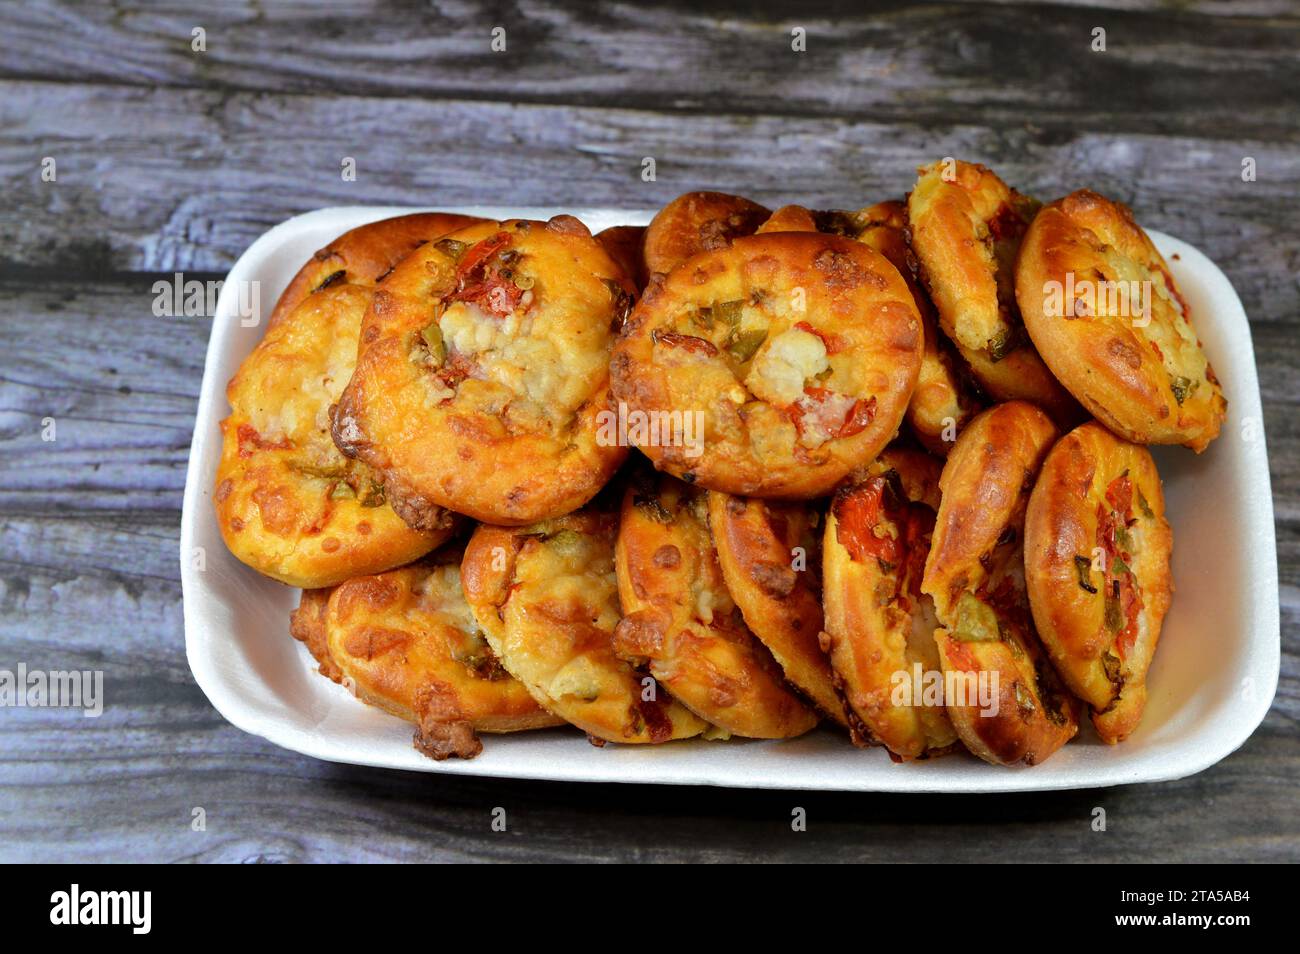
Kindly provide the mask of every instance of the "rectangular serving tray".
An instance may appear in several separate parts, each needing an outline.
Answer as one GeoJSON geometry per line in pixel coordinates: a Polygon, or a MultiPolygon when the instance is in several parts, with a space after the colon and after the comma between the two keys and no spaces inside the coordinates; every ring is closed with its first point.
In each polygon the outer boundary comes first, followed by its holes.
{"type": "MultiPolygon", "coordinates": [[[[743,788],[970,793],[1084,788],[1175,779],[1204,770],[1237,749],[1263,719],[1276,691],[1280,659],[1278,583],[1272,502],[1257,377],[1249,325],[1239,298],[1221,270],[1198,250],[1178,239],[1150,230],[1183,292],[1230,403],[1222,435],[1200,457],[1181,447],[1154,448],[1174,533],[1173,575],[1177,589],[1149,678],[1149,703],[1139,731],[1118,747],[1105,746],[1085,724],[1078,738],[1040,766],[1012,769],[990,766],[963,754],[912,764],[892,764],[883,749],[856,750],[843,735],[825,728],[791,741],[685,741],[656,746],[591,746],[577,730],[558,729],[484,738],[484,752],[474,760],[433,762],[412,749],[412,727],[351,697],[346,689],[320,677],[306,649],[288,636],[288,619],[300,592],[263,577],[234,559],[221,541],[211,497],[221,445],[219,422],[228,412],[225,384],[264,332],[263,322],[245,328],[237,312],[241,282],[260,282],[262,321],[291,277],[308,257],[347,229],[419,208],[339,207],[296,216],[265,233],[237,260],[221,292],[209,343],[185,488],[180,545],[187,656],[196,681],[221,714],[239,728],[306,755],[337,762],[451,774],[577,781],[711,785],[743,788]]],[[[596,232],[611,225],[648,223],[651,211],[471,207],[442,210],[482,216],[544,218],[569,210],[596,232]]]]}

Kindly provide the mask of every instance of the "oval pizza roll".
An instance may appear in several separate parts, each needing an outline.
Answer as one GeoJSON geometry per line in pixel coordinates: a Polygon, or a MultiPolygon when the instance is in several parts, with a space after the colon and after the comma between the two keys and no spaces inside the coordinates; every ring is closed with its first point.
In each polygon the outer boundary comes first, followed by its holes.
{"type": "Polygon", "coordinates": [[[814,502],[784,502],[742,497],[711,491],[708,496],[709,524],[725,584],[751,632],[767,647],[790,683],[810,701],[820,713],[847,727],[848,723],[834,685],[834,675],[819,642],[822,626],[821,541],[822,513],[814,502]]]}
{"type": "Polygon", "coordinates": [[[896,762],[949,752],[959,739],[944,707],[941,664],[934,634],[938,624],[932,600],[920,590],[939,501],[940,462],[923,452],[890,448],[866,472],[862,481],[839,489],[832,501],[825,528],[823,573],[826,646],[850,720],[854,744],[882,743],[896,762]]]}
{"type": "Polygon", "coordinates": [[[306,591],[291,630],[314,650],[324,646],[321,672],[348,686],[361,700],[415,724],[414,747],[437,761],[452,756],[472,758],[483,749],[476,733],[504,733],[564,724],[537,705],[526,689],[503,669],[488,646],[464,598],[460,580],[460,549],[447,547],[425,561],[385,573],[355,578],[329,590],[306,591]]]}
{"type": "Polygon", "coordinates": [[[1226,413],[1226,400],[1191,322],[1190,311],[1159,252],[1125,207],[1088,190],[1080,190],[1043,208],[1028,231],[1016,270],[1016,293],[1030,336],[1055,374],[1097,419],[1123,438],[1140,443],[1183,444],[1200,453],[1218,434],[1226,413]]]}
{"type": "Polygon", "coordinates": [[[737,238],[730,247],[696,256],[650,289],[632,312],[615,346],[612,367],[612,392],[629,413],[658,426],[658,432],[629,430],[629,441],[643,450],[660,469],[707,488],[740,495],[800,499],[824,494],[853,468],[869,462],[896,433],[917,378],[922,344],[919,315],[908,287],[890,262],[861,243],[833,235],[786,232],[737,238]],[[679,439],[673,427],[697,423],[694,441],[679,439]]]}
{"type": "Polygon", "coordinates": [[[920,273],[936,306],[942,331],[952,340],[982,389],[996,401],[1023,399],[1038,404],[1061,424],[1075,423],[1081,416],[1079,406],[1039,357],[1023,326],[1016,300],[1014,267],[1019,246],[1039,203],[1013,190],[985,166],[963,162],[940,162],[918,169],[919,178],[907,201],[910,242],[920,266],[920,273]]]}
{"type": "Polygon", "coordinates": [[[698,253],[727,247],[734,238],[750,235],[771,215],[770,210],[743,197],[715,192],[691,192],[679,196],[658,212],[646,230],[643,247],[644,260],[648,275],[666,275],[680,264],[698,253]]]}
{"type": "Polygon", "coordinates": [[[335,284],[308,296],[294,311],[272,326],[226,387],[231,413],[222,423],[223,444],[214,493],[218,523],[227,546],[243,563],[286,584],[310,588],[330,586],[355,576],[379,572],[414,560],[445,541],[452,534],[452,516],[440,508],[430,508],[418,529],[411,528],[391,507],[383,478],[361,462],[349,460],[339,452],[330,436],[329,410],[353,372],[362,318],[373,297],[371,289],[349,284],[335,284]]]}
{"type": "Polygon", "coordinates": [[[652,679],[615,655],[612,636],[621,617],[614,565],[614,545],[618,513],[589,507],[574,514],[522,528],[479,526],[467,546],[462,571],[467,599],[488,642],[506,669],[523,683],[541,706],[586,732],[594,742],[655,743],[699,735],[708,727],[652,679]]]}
{"type": "Polygon", "coordinates": [[[1045,413],[1025,402],[1007,402],[987,410],[973,420],[959,438],[944,467],[940,481],[941,499],[920,589],[932,597],[942,627],[935,631],[947,691],[950,675],[967,704],[948,696],[947,707],[952,723],[968,749],[989,763],[1037,765],[1077,733],[1077,703],[1062,685],[1035,633],[1024,582],[1024,518],[1029,495],[1042,463],[1058,433],[1045,413]]]}
{"type": "Polygon", "coordinates": [[[1101,738],[1109,744],[1125,739],[1138,725],[1146,702],[1146,677],[1173,591],[1170,567],[1172,532],[1165,519],[1162,483],[1147,449],[1115,437],[1104,427],[1092,421],[1065,435],[1048,454],[1029,501],[1025,524],[1026,581],[1034,622],[1059,672],[1072,691],[1092,708],[1092,720],[1101,738]]]}
{"type": "Polygon", "coordinates": [[[296,274],[278,300],[268,322],[268,328],[275,326],[301,304],[310,294],[335,284],[372,286],[382,280],[400,260],[420,245],[479,221],[471,216],[433,212],[412,214],[382,219],[348,231],[317,252],[296,274]]]}
{"type": "Polygon", "coordinates": [[[522,525],[570,512],[590,499],[616,471],[627,450],[601,429],[602,411],[607,414],[608,368],[611,340],[635,294],[632,283],[578,220],[562,215],[547,222],[484,222],[416,250],[385,280],[364,320],[356,369],[332,418],[337,446],[380,472],[400,514],[415,525],[430,508],[445,507],[497,525],[522,525]]]}
{"type": "Polygon", "coordinates": [[[619,593],[624,615],[614,633],[614,652],[634,665],[643,666],[688,709],[727,734],[755,738],[789,738],[813,729],[818,718],[787,688],[780,668],[767,650],[748,629],[725,584],[709,528],[707,492],[647,470],[631,483],[624,497],[615,553],[619,593]]]}

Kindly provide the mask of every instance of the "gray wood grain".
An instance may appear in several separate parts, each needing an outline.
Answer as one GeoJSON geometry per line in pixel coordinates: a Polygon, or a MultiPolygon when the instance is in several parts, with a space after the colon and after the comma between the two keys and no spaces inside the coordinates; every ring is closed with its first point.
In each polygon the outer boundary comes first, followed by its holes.
{"type": "Polygon", "coordinates": [[[1119,4],[1102,11],[1066,4],[812,6],[793,19],[772,8],[601,4],[580,15],[557,3],[404,5],[225,4],[190,14],[183,5],[0,4],[0,453],[0,667],[102,668],[111,705],[99,720],[60,710],[0,709],[0,860],[1186,860],[1297,860],[1300,742],[1300,249],[1293,204],[1300,187],[1300,23],[1293,3],[1252,0],[1246,3],[1119,4]],[[852,206],[903,192],[917,163],[946,153],[989,162],[1013,182],[1047,198],[1086,183],[1131,203],[1143,222],[1195,243],[1225,268],[1251,315],[1277,517],[1283,651],[1280,691],[1264,723],[1240,751],[1191,780],[1114,790],[975,798],[876,796],[569,785],[448,778],[329,765],[294,755],[228,726],[194,684],[184,656],[177,551],[180,499],[209,322],[152,315],[152,281],[181,269],[190,277],[218,277],[257,235],[286,216],[326,205],[501,202],[648,207],[696,186],[722,186],[769,201],[852,206]],[[1094,22],[1108,29],[1106,61],[1080,57],[1094,22]],[[485,30],[499,21],[508,28],[509,55],[486,53],[485,30]],[[791,59],[788,28],[807,25],[810,53],[791,59]],[[189,52],[190,27],[208,28],[208,54],[189,52]],[[40,158],[57,158],[58,182],[40,182],[40,158]],[[808,809],[808,832],[790,832],[792,807],[808,809]],[[358,181],[341,181],[339,160],[357,157],[358,181]],[[490,831],[494,806],[507,808],[509,832],[490,831]],[[657,157],[657,182],[639,180],[644,155],[657,157]],[[1107,809],[1109,832],[1090,831],[1093,807],[1107,809]],[[1258,160],[1258,181],[1240,181],[1245,155],[1258,160]],[[207,810],[207,832],[190,830],[192,808],[207,810]],[[41,441],[43,418],[57,420],[57,441],[41,441]]]}
{"type": "Polygon", "coordinates": [[[9,263],[81,272],[225,270],[264,230],[294,214],[329,205],[509,203],[655,208],[685,190],[706,187],[740,188],[769,204],[798,201],[823,207],[858,207],[906,192],[917,165],[950,154],[994,164],[1008,181],[1047,199],[1086,185],[1131,204],[1143,224],[1175,233],[1215,259],[1240,289],[1249,315],[1260,321],[1300,312],[1300,268],[1286,206],[1300,190],[1300,151],[1294,143],[1080,130],[1064,133],[1022,126],[888,124],[830,118],[675,115],[624,110],[417,99],[378,100],[346,96],[280,96],[21,82],[0,100],[0,167],[11,181],[0,217],[0,242],[9,263]],[[59,179],[41,182],[38,163],[44,154],[55,157],[59,179]],[[427,129],[455,139],[453,150],[425,147],[427,129]],[[640,180],[644,156],[656,157],[657,181],[640,180]],[[1242,157],[1256,159],[1258,180],[1241,181],[1242,157]],[[357,181],[342,180],[342,158],[356,159],[357,181]],[[97,223],[91,233],[67,229],[69,218],[97,223]],[[105,136],[105,115],[121,133],[105,136]]]}

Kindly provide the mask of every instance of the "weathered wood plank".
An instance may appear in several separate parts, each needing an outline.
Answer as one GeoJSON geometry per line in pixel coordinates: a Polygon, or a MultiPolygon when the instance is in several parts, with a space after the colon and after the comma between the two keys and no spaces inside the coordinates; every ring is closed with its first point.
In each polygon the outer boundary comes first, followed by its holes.
{"type": "Polygon", "coordinates": [[[1112,4],[1108,10],[1055,4],[817,3],[798,6],[630,3],[571,4],[542,1],[504,7],[488,2],[408,4],[396,17],[385,4],[294,4],[228,3],[195,11],[192,5],[162,3],[143,11],[96,4],[71,11],[57,2],[26,3],[0,12],[0,31],[9,37],[0,65],[8,77],[249,91],[431,97],[662,110],[844,118],[899,123],[954,124],[976,109],[989,125],[1037,125],[1144,133],[1154,129],[1228,140],[1253,133],[1294,137],[1300,17],[1285,3],[1217,4],[1112,4]],[[792,51],[791,29],[807,30],[806,53],[792,51]],[[206,29],[206,52],[192,50],[193,28],[206,29]],[[1092,51],[1093,30],[1106,28],[1106,52],[1092,51]],[[493,29],[505,29],[506,50],[493,51],[493,29]]]}
{"type": "Polygon", "coordinates": [[[975,798],[877,796],[501,782],[360,769],[303,760],[223,726],[205,724],[202,702],[174,698],[151,712],[134,712],[111,725],[110,716],[27,731],[33,762],[6,759],[0,793],[0,860],[246,861],[502,860],[647,861],[1284,861],[1296,859],[1300,836],[1293,807],[1294,747],[1281,731],[1261,729],[1231,761],[1185,781],[1136,788],[975,798]],[[495,834],[488,827],[493,807],[506,808],[509,831],[495,834]],[[797,806],[808,812],[808,832],[790,831],[791,810],[797,806]],[[189,826],[194,806],[207,812],[207,832],[193,832],[189,826]],[[1108,832],[1090,831],[1093,808],[1106,809],[1108,832]],[[93,806],[94,828],[86,829],[87,806],[93,806]]]}
{"type": "Polygon", "coordinates": [[[795,200],[818,206],[857,206],[907,191],[918,163],[948,154],[986,162],[1023,189],[1048,198],[1087,185],[1131,204],[1142,222],[1190,241],[1216,260],[1238,286],[1252,319],[1263,321],[1300,314],[1300,257],[1289,207],[1300,188],[1300,152],[1285,143],[1162,136],[965,125],[940,128],[804,117],[677,116],[628,111],[406,99],[385,101],[353,97],[304,98],[178,90],[4,83],[0,85],[0,172],[10,183],[0,218],[0,255],[10,273],[38,264],[59,273],[124,270],[225,270],[262,231],[296,213],[338,204],[463,204],[487,202],[653,208],[685,190],[703,187],[741,189],[772,204],[795,200]],[[58,181],[41,182],[38,163],[46,155],[57,159],[58,181]],[[1246,155],[1257,161],[1258,180],[1243,183],[1240,164],[1246,155]],[[641,181],[642,158],[656,158],[657,181],[641,181]],[[342,158],[356,158],[357,181],[342,180],[342,158]]]}
{"type": "Polygon", "coordinates": [[[49,284],[43,281],[6,283],[0,306],[0,516],[20,512],[116,510],[127,521],[146,511],[164,511],[174,516],[179,509],[211,319],[155,317],[152,310],[154,280],[164,276],[135,274],[113,281],[49,284]]]}

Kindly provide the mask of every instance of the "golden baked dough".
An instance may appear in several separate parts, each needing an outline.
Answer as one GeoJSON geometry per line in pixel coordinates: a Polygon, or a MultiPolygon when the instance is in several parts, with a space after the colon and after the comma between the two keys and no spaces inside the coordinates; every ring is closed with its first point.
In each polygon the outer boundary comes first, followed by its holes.
{"type": "Polygon", "coordinates": [[[787,205],[776,210],[758,227],[754,234],[765,234],[771,232],[817,232],[822,230],[819,226],[818,217],[822,213],[815,213],[801,206],[795,205],[787,205]]]}
{"type": "Polygon", "coordinates": [[[614,655],[612,635],[621,617],[614,566],[614,543],[618,519],[617,512],[589,507],[572,515],[522,528],[478,526],[466,550],[462,571],[466,597],[487,639],[506,669],[523,683],[540,705],[586,732],[594,742],[653,743],[699,735],[707,726],[653,680],[614,655]]]}
{"type": "Polygon", "coordinates": [[[633,311],[615,345],[612,366],[612,393],[630,410],[653,420],[688,417],[702,422],[701,442],[632,439],[660,469],[707,488],[740,495],[800,499],[825,494],[854,467],[870,462],[896,433],[917,378],[922,347],[919,316],[908,286],[887,259],[860,243],[835,235],[787,232],[737,238],[729,248],[700,254],[651,287],[633,311]]]}
{"type": "Polygon", "coordinates": [[[451,536],[451,516],[441,509],[429,509],[420,530],[408,526],[390,506],[383,479],[362,463],[348,460],[337,450],[330,436],[329,411],[352,373],[356,358],[358,330],[374,292],[362,286],[336,283],[311,295],[270,329],[231,380],[226,390],[232,413],[222,422],[223,446],[213,496],[223,540],[237,558],[260,572],[285,583],[306,588],[330,586],[355,576],[379,572],[415,560],[451,536]]]}
{"type": "Polygon", "coordinates": [[[940,462],[922,451],[891,449],[882,454],[859,483],[839,489],[832,501],[825,528],[823,573],[826,649],[837,676],[855,744],[883,743],[895,761],[905,761],[950,751],[959,740],[938,693],[928,698],[924,680],[939,681],[942,670],[934,634],[938,623],[931,598],[921,592],[921,582],[939,501],[940,462]]]}
{"type": "Polygon", "coordinates": [[[296,274],[277,302],[268,322],[268,328],[273,327],[285,318],[312,293],[336,283],[371,286],[379,282],[403,258],[421,244],[437,239],[480,220],[469,216],[434,212],[412,214],[383,219],[348,231],[317,252],[296,274]]]}
{"type": "Polygon", "coordinates": [[[1039,203],[1011,189],[985,166],[962,162],[940,162],[918,169],[919,179],[908,198],[907,209],[911,246],[919,261],[920,273],[936,306],[942,331],[952,339],[980,386],[997,401],[1021,399],[1036,403],[1064,426],[1082,418],[1078,405],[1038,356],[1021,322],[1014,289],[1014,265],[1019,244],[1039,203]]]}
{"type": "Polygon", "coordinates": [[[1162,257],[1126,207],[1082,189],[1042,209],[1025,238],[1016,270],[1016,294],[1029,334],[1051,369],[1097,419],[1123,438],[1140,443],[1184,444],[1199,453],[1217,436],[1226,413],[1226,401],[1191,322],[1190,311],[1162,257]]]}
{"type": "Polygon", "coordinates": [[[1077,733],[1077,701],[1064,690],[1035,633],[1025,590],[1023,532],[1026,503],[1041,465],[1058,434],[1055,426],[1039,408],[1024,402],[1007,402],[981,413],[964,430],[945,464],[940,481],[941,498],[921,589],[933,598],[942,628],[935,631],[943,670],[987,680],[986,689],[996,696],[996,715],[982,714],[980,706],[948,704],[948,713],[962,741],[977,756],[993,763],[1037,765],[1077,733]]]}
{"type": "Polygon", "coordinates": [[[724,582],[751,632],[768,648],[788,679],[824,715],[847,727],[848,722],[835,689],[833,672],[818,640],[822,629],[821,538],[822,514],[817,504],[803,501],[783,502],[733,496],[711,490],[708,496],[709,522],[724,582]]]}
{"type": "Polygon", "coordinates": [[[425,561],[381,574],[354,578],[330,590],[306,591],[291,624],[291,633],[308,643],[326,675],[348,686],[361,700],[415,724],[414,747],[437,761],[453,755],[471,759],[483,749],[476,732],[504,733],[564,724],[561,720],[540,708],[521,684],[506,673],[486,643],[464,597],[460,581],[460,549],[446,547],[425,561]]]}
{"type": "Polygon", "coordinates": [[[1170,569],[1172,534],[1165,517],[1161,482],[1150,454],[1144,447],[1124,441],[1094,421],[1066,434],[1049,453],[1030,497],[1025,523],[1025,554],[1028,595],[1037,629],[1059,672],[1072,691],[1092,707],[1092,720],[1101,738],[1108,743],[1120,742],[1138,726],[1146,701],[1146,677],[1173,590],[1170,569]]]}
{"type": "Polygon", "coordinates": [[[660,210],[646,229],[643,248],[645,265],[649,275],[666,275],[682,262],[703,251],[725,248],[734,238],[752,234],[771,213],[768,209],[743,197],[715,192],[691,192],[674,199],[660,210]]]}
{"type": "Polygon", "coordinates": [[[646,227],[634,226],[614,226],[597,233],[595,237],[612,259],[634,283],[638,294],[645,289],[648,279],[643,250],[646,227]]]}
{"type": "Polygon", "coordinates": [[[906,410],[906,421],[919,442],[932,453],[946,457],[960,430],[982,407],[963,377],[963,369],[950,341],[940,331],[933,304],[918,278],[916,258],[906,242],[907,210],[902,202],[886,201],[852,214],[850,221],[854,237],[881,254],[895,266],[909,286],[920,314],[924,344],[917,383],[906,410]]]}
{"type": "Polygon", "coordinates": [[[562,215],[545,223],[518,220],[481,223],[412,252],[384,282],[364,320],[356,370],[333,415],[333,435],[339,448],[380,472],[400,514],[415,524],[430,507],[445,507],[497,525],[521,525],[567,513],[591,499],[626,457],[626,447],[600,438],[599,414],[607,408],[610,343],[636,288],[579,221],[562,215]]]}
{"type": "Polygon", "coordinates": [[[707,492],[665,475],[655,475],[646,468],[631,482],[624,497],[615,553],[618,588],[624,616],[614,632],[614,653],[638,667],[644,666],[677,699],[697,715],[728,734],[756,738],[787,738],[802,734],[815,726],[818,718],[786,687],[782,671],[766,648],[749,631],[724,582],[709,529],[707,492]]]}
{"type": "Polygon", "coordinates": [[[330,654],[326,621],[329,600],[333,587],[302,590],[299,605],[290,615],[290,635],[304,644],[318,664],[318,670],[320,674],[337,683],[342,682],[342,672],[330,654]]]}

